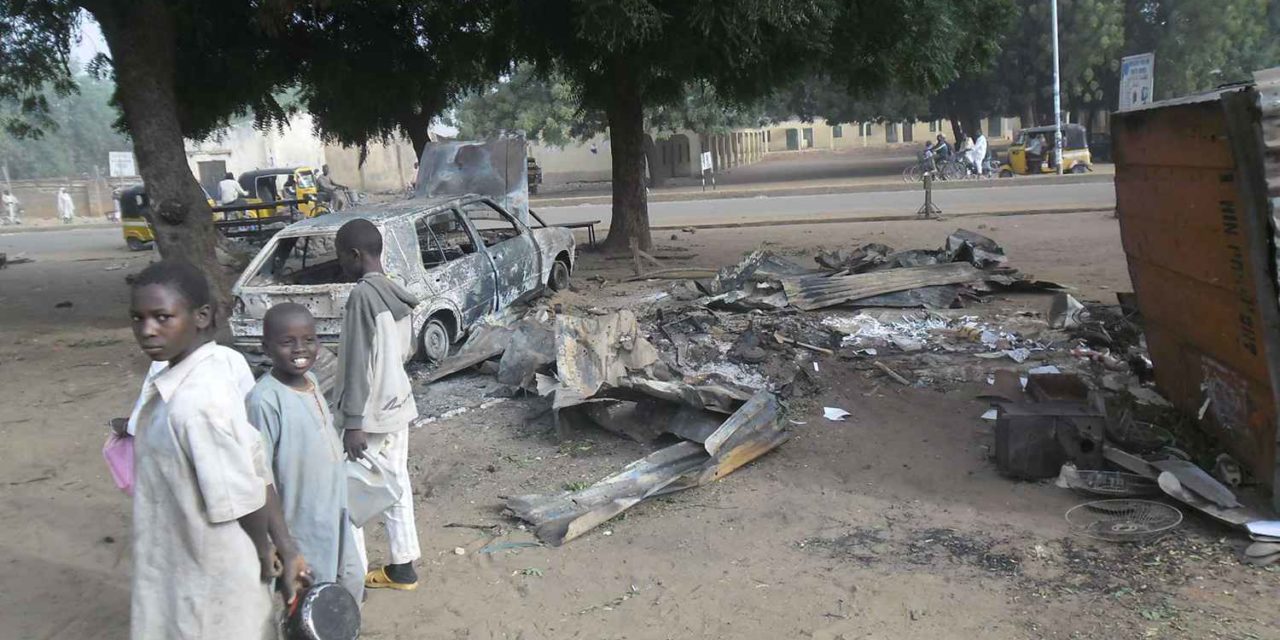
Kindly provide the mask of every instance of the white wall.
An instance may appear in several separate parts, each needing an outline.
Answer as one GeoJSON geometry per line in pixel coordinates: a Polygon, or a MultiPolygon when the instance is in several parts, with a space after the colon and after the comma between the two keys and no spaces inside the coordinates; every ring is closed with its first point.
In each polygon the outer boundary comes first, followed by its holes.
{"type": "Polygon", "coordinates": [[[528,150],[529,156],[535,158],[543,170],[544,184],[562,184],[574,182],[607,181],[611,179],[611,144],[608,138],[602,135],[598,135],[586,143],[572,143],[562,147],[551,146],[538,143],[530,143],[528,150]],[[597,146],[597,153],[591,153],[590,148],[593,143],[597,146]]]}
{"type": "Polygon", "coordinates": [[[227,171],[237,174],[256,169],[304,165],[318,167],[325,163],[324,145],[313,133],[311,115],[303,113],[294,116],[284,128],[258,132],[253,126],[252,121],[244,121],[231,126],[205,141],[187,141],[186,146],[188,163],[194,175],[199,176],[198,163],[205,161],[225,161],[227,171]]]}

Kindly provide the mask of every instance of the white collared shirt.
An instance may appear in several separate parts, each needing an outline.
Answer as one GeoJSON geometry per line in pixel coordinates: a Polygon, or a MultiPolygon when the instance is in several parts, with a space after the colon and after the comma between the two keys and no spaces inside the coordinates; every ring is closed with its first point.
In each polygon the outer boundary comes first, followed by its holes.
{"type": "Polygon", "coordinates": [[[176,364],[159,370],[146,382],[136,423],[135,448],[135,491],[133,503],[133,572],[131,625],[133,638],[265,638],[270,630],[271,598],[268,586],[261,581],[256,549],[236,520],[263,507],[269,479],[261,436],[247,420],[242,391],[235,376],[228,375],[227,361],[219,346],[209,342],[176,364]]]}
{"type": "MultiPolygon", "coordinates": [[[[243,398],[252,390],[256,382],[251,369],[242,354],[235,350],[215,343],[210,343],[201,348],[210,348],[212,352],[211,357],[225,372],[229,379],[234,380],[243,398]]],[[[168,363],[163,361],[153,361],[143,381],[143,388],[138,397],[128,419],[127,432],[131,436],[136,434],[136,428],[138,417],[144,403],[144,397],[143,393],[148,385],[156,376],[167,368],[168,363]]]]}

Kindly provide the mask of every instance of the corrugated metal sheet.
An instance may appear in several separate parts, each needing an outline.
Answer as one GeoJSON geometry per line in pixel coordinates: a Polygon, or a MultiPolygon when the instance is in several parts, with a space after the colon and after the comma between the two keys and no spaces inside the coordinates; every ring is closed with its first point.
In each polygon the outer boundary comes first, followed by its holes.
{"type": "Polygon", "coordinates": [[[573,539],[646,499],[700,486],[718,480],[777,447],[791,437],[785,426],[785,412],[777,397],[764,390],[753,396],[700,443],[686,440],[654,452],[644,458],[633,462],[620,471],[582,490],[551,495],[537,494],[508,497],[506,507],[515,516],[533,525],[535,533],[544,543],[558,546],[573,539]]]}
{"type": "Polygon", "coordinates": [[[929,286],[946,285],[978,281],[984,278],[984,272],[967,263],[955,262],[943,264],[895,269],[836,277],[815,276],[783,279],[783,283],[789,304],[803,310],[814,310],[885,294],[929,286]]]}
{"type": "Polygon", "coordinates": [[[1251,96],[1247,87],[1236,87],[1189,99],[1166,102],[1141,110],[1113,114],[1112,127],[1117,159],[1116,196],[1123,243],[1160,389],[1184,411],[1197,412],[1208,403],[1204,424],[1267,486],[1276,484],[1277,396],[1275,382],[1280,337],[1275,329],[1278,314],[1273,256],[1274,235],[1269,213],[1260,212],[1251,197],[1247,182],[1259,161],[1239,159],[1256,136],[1256,109],[1250,114],[1254,127],[1229,126],[1229,105],[1251,96]]]}

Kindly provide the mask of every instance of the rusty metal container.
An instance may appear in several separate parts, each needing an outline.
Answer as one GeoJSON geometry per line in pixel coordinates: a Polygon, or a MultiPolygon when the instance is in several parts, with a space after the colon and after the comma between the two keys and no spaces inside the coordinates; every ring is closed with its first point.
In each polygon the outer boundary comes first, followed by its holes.
{"type": "Polygon", "coordinates": [[[1277,408],[1280,404],[1280,299],[1277,287],[1277,227],[1270,197],[1280,197],[1280,188],[1266,186],[1268,172],[1280,183],[1280,169],[1267,170],[1268,159],[1280,160],[1269,144],[1280,146],[1280,135],[1262,133],[1279,131],[1270,111],[1280,112],[1280,101],[1271,96],[1271,74],[1260,72],[1255,82],[1112,114],[1112,129],[1116,155],[1116,201],[1124,248],[1160,391],[1184,411],[1205,414],[1199,425],[1210,431],[1265,485],[1272,489],[1273,506],[1280,510],[1280,470],[1277,466],[1277,408]]]}

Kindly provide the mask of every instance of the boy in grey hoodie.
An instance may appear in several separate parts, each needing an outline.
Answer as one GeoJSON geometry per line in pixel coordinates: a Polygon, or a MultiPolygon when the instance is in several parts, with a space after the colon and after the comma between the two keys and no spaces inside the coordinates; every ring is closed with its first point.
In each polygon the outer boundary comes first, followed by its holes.
{"type": "MultiPolygon", "coordinates": [[[[376,456],[399,489],[401,498],[382,514],[390,545],[390,561],[386,566],[371,570],[365,576],[365,588],[415,589],[419,581],[412,563],[420,557],[413,507],[413,495],[407,465],[409,424],[418,414],[404,364],[412,353],[411,311],[420,301],[385,275],[382,266],[383,237],[375,225],[366,219],[354,219],[341,226],[335,239],[339,262],[346,275],[359,279],[346,304],[338,357],[339,373],[335,389],[337,426],[343,430],[343,446],[349,459],[360,459],[368,453],[376,456]]],[[[353,536],[361,559],[367,559],[362,531],[353,536]]]]}

